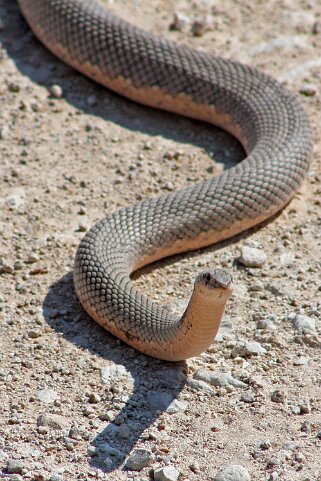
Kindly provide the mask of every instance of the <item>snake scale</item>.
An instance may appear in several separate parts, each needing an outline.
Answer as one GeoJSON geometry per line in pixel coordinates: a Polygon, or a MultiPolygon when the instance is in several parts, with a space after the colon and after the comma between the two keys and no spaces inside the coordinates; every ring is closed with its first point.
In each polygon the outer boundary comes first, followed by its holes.
{"type": "Polygon", "coordinates": [[[68,64],[92,79],[125,96],[141,103],[212,123],[225,129],[237,137],[245,148],[247,156],[241,163],[217,176],[196,185],[121,209],[107,216],[95,225],[85,236],[78,247],[74,268],[74,282],[77,294],[85,309],[97,322],[127,343],[145,353],[160,359],[181,360],[198,354],[205,350],[214,339],[233,283],[231,274],[222,269],[207,269],[197,276],[189,305],[181,318],[177,318],[137,290],[130,278],[130,274],[139,267],[169,255],[205,246],[230,237],[270,217],[287,204],[299,187],[307,173],[312,146],[311,130],[306,116],[296,97],[271,77],[251,67],[177,44],[144,31],[115,16],[94,0],[17,0],[22,12],[34,33],[51,51],[68,64]]]}

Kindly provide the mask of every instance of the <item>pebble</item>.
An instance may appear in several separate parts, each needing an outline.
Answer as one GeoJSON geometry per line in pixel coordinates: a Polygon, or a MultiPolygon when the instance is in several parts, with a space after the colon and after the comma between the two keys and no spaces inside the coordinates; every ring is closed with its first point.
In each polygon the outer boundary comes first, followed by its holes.
{"type": "Polygon", "coordinates": [[[295,331],[305,334],[308,333],[316,333],[316,327],[315,320],[312,318],[305,315],[299,314],[297,314],[292,320],[292,325],[295,331]]]}
{"type": "Polygon", "coordinates": [[[309,401],[307,400],[303,400],[299,401],[298,405],[300,413],[301,414],[310,414],[311,412],[311,405],[309,401]]]}
{"type": "Polygon", "coordinates": [[[321,23],[320,21],[316,21],[316,23],[315,21],[312,27],[312,33],[316,35],[321,33],[321,23]]]}
{"type": "Polygon", "coordinates": [[[125,378],[133,384],[134,380],[132,376],[129,371],[127,371],[125,367],[123,365],[117,364],[113,364],[111,365],[102,367],[100,370],[100,375],[102,383],[106,384],[113,383],[120,380],[120,379],[125,378]]]}
{"type": "Polygon", "coordinates": [[[284,403],[286,400],[286,395],[285,391],[281,390],[276,390],[271,393],[271,400],[276,403],[284,403]]]}
{"type": "Polygon", "coordinates": [[[7,273],[9,274],[13,272],[14,271],[14,267],[11,263],[6,260],[2,258],[0,260],[0,273],[7,273]]]}
{"type": "Polygon", "coordinates": [[[257,329],[265,330],[269,331],[273,331],[277,328],[271,319],[262,319],[257,322],[257,329]]]}
{"type": "Polygon", "coordinates": [[[40,260],[38,255],[34,253],[30,253],[27,258],[26,261],[26,263],[35,263],[39,261],[40,260]]]}
{"type": "Polygon", "coordinates": [[[88,97],[86,101],[88,106],[91,107],[95,106],[97,104],[98,100],[97,96],[93,95],[92,95],[88,96],[88,97]]]}
{"type": "Polygon", "coordinates": [[[12,459],[7,461],[6,468],[7,473],[12,474],[20,474],[24,468],[24,464],[23,463],[21,460],[12,459]]]}
{"type": "Polygon", "coordinates": [[[245,383],[236,379],[232,376],[230,372],[215,372],[202,368],[196,371],[194,375],[194,379],[201,380],[206,382],[212,385],[217,386],[225,387],[230,385],[236,388],[243,388],[248,386],[245,383]]]}
{"type": "Polygon", "coordinates": [[[63,90],[62,87],[56,84],[55,84],[50,87],[50,93],[52,96],[53,97],[59,99],[57,98],[62,98],[63,94],[63,90]]]}
{"type": "Polygon", "coordinates": [[[54,401],[58,399],[59,396],[54,390],[50,389],[42,389],[44,390],[40,390],[35,393],[35,398],[44,403],[47,404],[53,403],[54,401]]]}
{"type": "Polygon", "coordinates": [[[175,15],[174,16],[172,24],[171,23],[170,28],[181,32],[186,31],[189,26],[191,22],[190,18],[183,14],[178,12],[177,12],[173,14],[175,15]]]}
{"type": "Polygon", "coordinates": [[[267,353],[266,349],[258,342],[254,341],[250,342],[241,341],[237,341],[237,342],[233,349],[232,348],[231,356],[233,357],[237,357],[254,356],[267,353]]]}
{"type": "Polygon", "coordinates": [[[314,97],[318,92],[318,90],[316,86],[312,84],[306,84],[301,87],[299,91],[301,93],[299,94],[305,95],[308,97],[314,97]]]}
{"type": "Polygon", "coordinates": [[[154,460],[154,456],[151,450],[142,448],[136,448],[131,454],[128,458],[125,464],[125,467],[129,470],[140,471],[144,468],[150,466],[154,460]]]}
{"type": "Polygon", "coordinates": [[[201,392],[213,395],[217,392],[209,386],[208,385],[205,381],[201,380],[193,379],[188,379],[187,382],[187,386],[188,386],[194,391],[196,391],[201,392]]]}
{"type": "Polygon", "coordinates": [[[290,252],[284,252],[280,255],[279,260],[280,264],[284,266],[289,267],[293,265],[295,261],[295,257],[294,253],[290,252]]]}
{"type": "Polygon", "coordinates": [[[101,398],[99,394],[95,393],[90,393],[89,396],[89,401],[91,404],[95,404],[100,402],[101,400],[101,398]]]}
{"type": "Polygon", "coordinates": [[[242,246],[241,250],[241,254],[239,258],[238,259],[240,263],[247,267],[258,268],[262,267],[265,262],[266,262],[267,258],[267,256],[263,250],[247,246],[242,246]]]}
{"type": "Polygon", "coordinates": [[[254,394],[250,392],[246,392],[241,396],[240,400],[246,403],[253,403],[255,402],[255,398],[254,394]]]}
{"type": "Polygon", "coordinates": [[[10,131],[10,129],[8,125],[4,125],[0,127],[0,140],[5,140],[9,137],[10,131]]]}
{"type": "Polygon", "coordinates": [[[180,473],[179,471],[172,466],[165,466],[154,471],[154,480],[157,481],[177,481],[179,477],[180,473]]]}
{"type": "Polygon", "coordinates": [[[224,423],[222,419],[218,417],[211,421],[210,426],[211,431],[216,432],[217,432],[221,431],[224,427],[224,423]]]}
{"type": "Polygon", "coordinates": [[[263,450],[267,450],[271,447],[271,443],[270,440],[266,439],[262,440],[259,440],[257,444],[259,448],[263,450]]]}
{"type": "Polygon", "coordinates": [[[191,30],[193,35],[198,37],[202,36],[210,29],[211,25],[210,19],[207,17],[203,17],[195,20],[192,25],[191,30]]]}
{"type": "Polygon", "coordinates": [[[101,443],[98,448],[100,452],[101,453],[102,453],[116,459],[123,459],[124,456],[122,452],[119,450],[111,446],[107,443],[101,443]]]}
{"type": "Polygon", "coordinates": [[[37,418],[37,425],[40,426],[47,426],[53,429],[61,430],[70,429],[71,424],[67,418],[61,415],[56,414],[44,413],[37,418]]]}
{"type": "Polygon", "coordinates": [[[262,281],[258,280],[257,279],[254,283],[249,286],[249,290],[255,292],[259,292],[264,290],[264,285],[262,281]]]}
{"type": "Polygon", "coordinates": [[[239,465],[230,465],[223,467],[217,474],[214,479],[214,481],[250,481],[250,476],[248,472],[243,466],[239,465]]]}
{"type": "Polygon", "coordinates": [[[189,405],[187,401],[181,400],[176,400],[176,399],[167,407],[166,412],[169,414],[174,414],[180,412],[185,412],[188,408],[189,405]]]}

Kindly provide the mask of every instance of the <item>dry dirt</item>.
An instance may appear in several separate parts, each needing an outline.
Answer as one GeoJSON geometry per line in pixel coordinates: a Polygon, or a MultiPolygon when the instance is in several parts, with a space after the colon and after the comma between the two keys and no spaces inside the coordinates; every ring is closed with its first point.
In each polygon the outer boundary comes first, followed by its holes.
{"type": "Polygon", "coordinates": [[[320,322],[321,298],[320,263],[321,219],[320,125],[321,119],[321,8],[319,0],[224,0],[180,1],[114,0],[109,7],[142,27],[195,47],[250,63],[286,82],[291,91],[298,93],[313,125],[315,146],[310,174],[299,194],[279,216],[263,226],[219,246],[161,261],[135,275],[138,286],[157,300],[181,308],[188,297],[196,273],[204,267],[216,265],[231,269],[237,286],[228,305],[225,327],[215,344],[202,356],[176,365],[153,360],[124,345],[96,325],[82,310],[74,292],[71,275],[76,247],[87,229],[106,213],[148,197],[190,185],[237,163],[244,155],[237,142],[219,129],[136,105],[92,83],[56,59],[33,36],[22,19],[15,0],[0,0],[0,184],[1,271],[0,278],[1,385],[0,460],[1,479],[59,480],[96,479],[145,481],[154,477],[153,471],[167,464],[179,471],[181,481],[212,481],[220,468],[230,464],[244,465],[253,480],[321,481],[321,357],[320,322]],[[245,387],[197,385],[190,380],[198,369],[231,372],[234,378],[245,382],[245,387]],[[176,10],[193,20],[206,15],[209,29],[201,36],[193,36],[189,27],[181,33],[169,28],[176,10]],[[246,269],[237,262],[241,245],[247,244],[263,248],[268,258],[262,269],[246,269]],[[122,464],[136,446],[152,451],[152,464],[136,472],[124,469],[122,464]],[[235,352],[239,340],[259,342],[267,352],[255,357],[235,352]],[[291,322],[297,313],[316,321],[316,333],[295,332],[291,322]],[[101,373],[114,363],[125,367],[128,375],[122,376],[119,370],[103,383],[101,373]],[[171,414],[165,410],[174,398],[187,402],[179,404],[178,412],[171,414]],[[150,404],[150,392],[166,401],[157,409],[150,404]],[[49,91],[54,83],[62,88],[62,98],[54,98],[49,91]],[[48,413],[51,423],[39,416],[48,413]]]}

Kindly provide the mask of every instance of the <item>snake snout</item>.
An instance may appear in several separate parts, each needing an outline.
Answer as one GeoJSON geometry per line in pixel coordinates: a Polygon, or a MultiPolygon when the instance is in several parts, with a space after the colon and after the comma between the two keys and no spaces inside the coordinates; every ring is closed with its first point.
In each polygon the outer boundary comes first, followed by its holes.
{"type": "Polygon", "coordinates": [[[221,289],[231,291],[233,287],[233,277],[227,270],[223,269],[209,269],[204,270],[197,275],[195,282],[195,287],[205,288],[208,290],[221,289]]]}

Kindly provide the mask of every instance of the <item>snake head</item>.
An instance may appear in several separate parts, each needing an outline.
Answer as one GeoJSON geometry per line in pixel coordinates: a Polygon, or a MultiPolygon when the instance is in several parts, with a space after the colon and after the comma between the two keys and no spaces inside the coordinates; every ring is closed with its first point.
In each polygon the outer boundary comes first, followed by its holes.
{"type": "Polygon", "coordinates": [[[197,275],[194,286],[194,290],[201,294],[208,296],[212,294],[216,297],[222,297],[222,296],[227,298],[232,291],[233,287],[233,277],[227,270],[223,269],[209,269],[204,270],[197,275]]]}

